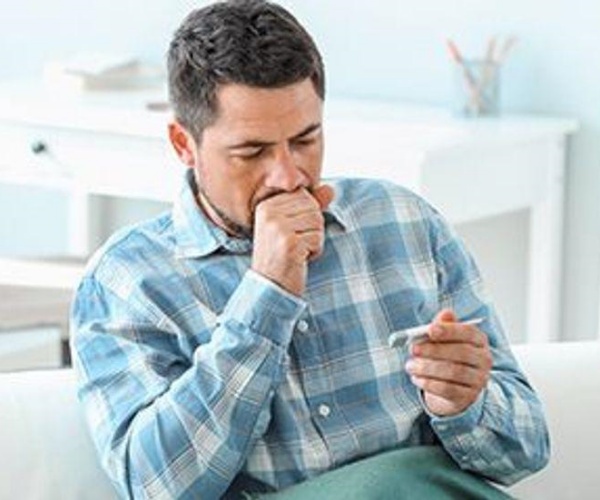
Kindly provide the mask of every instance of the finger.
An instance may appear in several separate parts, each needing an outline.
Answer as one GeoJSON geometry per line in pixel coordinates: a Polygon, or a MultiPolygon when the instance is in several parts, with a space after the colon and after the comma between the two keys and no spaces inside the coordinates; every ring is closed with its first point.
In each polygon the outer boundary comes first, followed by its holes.
{"type": "Polygon", "coordinates": [[[322,231],[306,231],[298,234],[299,240],[299,245],[300,250],[306,258],[313,260],[322,254],[324,242],[324,235],[322,231]]]}
{"type": "Polygon", "coordinates": [[[257,210],[259,205],[264,209],[272,209],[284,214],[291,214],[306,211],[310,211],[315,210],[319,212],[327,208],[333,199],[334,195],[334,190],[328,185],[324,185],[318,187],[311,192],[305,188],[300,188],[292,192],[286,192],[265,198],[257,204],[257,210]]]}
{"type": "Polygon", "coordinates": [[[319,204],[321,209],[321,210],[325,210],[333,200],[335,193],[332,187],[328,185],[321,185],[313,190],[313,195],[319,204]]]}
{"type": "Polygon", "coordinates": [[[456,363],[443,360],[435,360],[420,358],[413,358],[406,363],[406,369],[409,374],[421,378],[432,379],[479,389],[487,378],[487,374],[483,370],[460,363],[456,363]]]}
{"type": "Polygon", "coordinates": [[[320,207],[318,201],[304,188],[300,188],[292,192],[283,192],[273,196],[271,196],[258,203],[257,208],[260,207],[267,209],[274,210],[281,214],[296,213],[305,210],[311,210],[320,211],[320,207]]]}
{"type": "Polygon", "coordinates": [[[310,211],[303,211],[298,213],[288,215],[287,222],[292,229],[297,232],[302,232],[315,230],[322,231],[324,230],[325,222],[322,212],[310,211]]]}
{"type": "Polygon", "coordinates": [[[412,376],[411,381],[418,387],[425,392],[445,399],[458,405],[461,405],[465,402],[474,401],[478,394],[478,390],[468,386],[435,379],[416,377],[418,376],[412,376]]]}
{"type": "Polygon", "coordinates": [[[474,367],[486,368],[491,366],[491,354],[484,348],[479,347],[469,343],[448,343],[426,342],[422,342],[411,346],[410,352],[414,357],[418,357],[439,360],[445,360],[463,364],[474,367]]]}
{"type": "Polygon", "coordinates": [[[445,322],[453,323],[458,321],[457,317],[453,310],[449,308],[445,308],[438,312],[434,319],[432,323],[447,323],[445,322]]]}
{"type": "Polygon", "coordinates": [[[451,323],[446,322],[444,323],[433,323],[429,330],[429,339],[434,342],[467,343],[484,348],[488,345],[488,337],[475,326],[456,322],[451,323]]]}

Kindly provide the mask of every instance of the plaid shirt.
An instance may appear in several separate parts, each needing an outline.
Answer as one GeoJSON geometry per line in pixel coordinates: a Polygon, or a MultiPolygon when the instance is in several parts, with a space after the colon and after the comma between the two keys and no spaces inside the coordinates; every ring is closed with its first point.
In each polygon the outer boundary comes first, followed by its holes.
{"type": "Polygon", "coordinates": [[[252,242],[232,238],[206,219],[197,207],[191,175],[185,185],[173,211],[114,235],[91,261],[77,292],[72,313],[73,355],[79,379],[79,394],[103,465],[124,498],[220,498],[244,489],[278,490],[348,462],[392,448],[440,443],[460,466],[507,485],[544,466],[549,454],[548,436],[539,401],[516,364],[494,310],[483,294],[481,279],[471,256],[435,210],[415,194],[391,184],[365,180],[334,180],[336,198],[326,213],[326,237],[323,256],[309,264],[306,292],[299,298],[250,270],[252,242]],[[387,347],[390,333],[429,322],[442,307],[452,307],[461,319],[485,317],[480,329],[488,335],[494,358],[491,378],[478,400],[460,415],[441,418],[426,412],[420,393],[404,370],[408,352],[387,347]]]}

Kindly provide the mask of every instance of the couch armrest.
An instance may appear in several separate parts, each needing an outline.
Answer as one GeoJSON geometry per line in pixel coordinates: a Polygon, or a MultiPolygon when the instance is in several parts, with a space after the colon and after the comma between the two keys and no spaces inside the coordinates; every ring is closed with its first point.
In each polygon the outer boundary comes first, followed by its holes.
{"type": "Polygon", "coordinates": [[[59,369],[5,373],[0,373],[0,400],[2,407],[0,414],[0,448],[2,455],[2,466],[0,470],[0,498],[9,498],[73,500],[79,499],[104,500],[117,498],[109,480],[100,467],[84,422],[82,410],[77,402],[74,375],[71,369],[59,369]]]}
{"type": "Polygon", "coordinates": [[[509,489],[510,493],[518,498],[566,499],[596,498],[600,489],[600,477],[596,463],[596,454],[600,448],[600,433],[596,427],[600,410],[600,341],[580,341],[576,342],[558,342],[543,344],[527,344],[514,346],[513,350],[522,368],[537,392],[544,406],[551,435],[551,458],[549,466],[540,472],[509,489]]]}

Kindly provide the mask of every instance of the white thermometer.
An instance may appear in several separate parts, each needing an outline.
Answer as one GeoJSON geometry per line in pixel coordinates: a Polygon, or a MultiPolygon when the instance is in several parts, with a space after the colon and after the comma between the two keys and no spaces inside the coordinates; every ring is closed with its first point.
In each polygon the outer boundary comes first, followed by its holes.
{"type": "MultiPolygon", "coordinates": [[[[389,337],[388,342],[390,347],[399,348],[409,345],[413,343],[420,342],[427,339],[429,330],[433,323],[431,323],[414,327],[394,332],[389,337]]],[[[476,318],[460,322],[462,325],[477,325],[484,321],[484,318],[476,318]]]]}

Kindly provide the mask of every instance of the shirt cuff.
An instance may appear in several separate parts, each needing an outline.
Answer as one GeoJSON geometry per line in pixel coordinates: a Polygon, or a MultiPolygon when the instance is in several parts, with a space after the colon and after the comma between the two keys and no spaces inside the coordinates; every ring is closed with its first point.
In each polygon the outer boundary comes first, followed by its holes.
{"type": "Polygon", "coordinates": [[[430,424],[443,443],[445,439],[455,438],[457,435],[471,432],[480,423],[483,413],[485,395],[487,388],[481,391],[481,392],[476,400],[462,412],[458,414],[450,416],[439,416],[434,414],[429,411],[420,390],[419,395],[426,413],[430,416],[430,424]]]}
{"type": "Polygon", "coordinates": [[[291,339],[294,327],[307,306],[306,301],[290,293],[271,281],[250,269],[245,274],[237,288],[230,298],[222,314],[221,318],[224,323],[232,321],[245,326],[255,333],[267,338],[279,345],[287,347],[291,339]]]}

